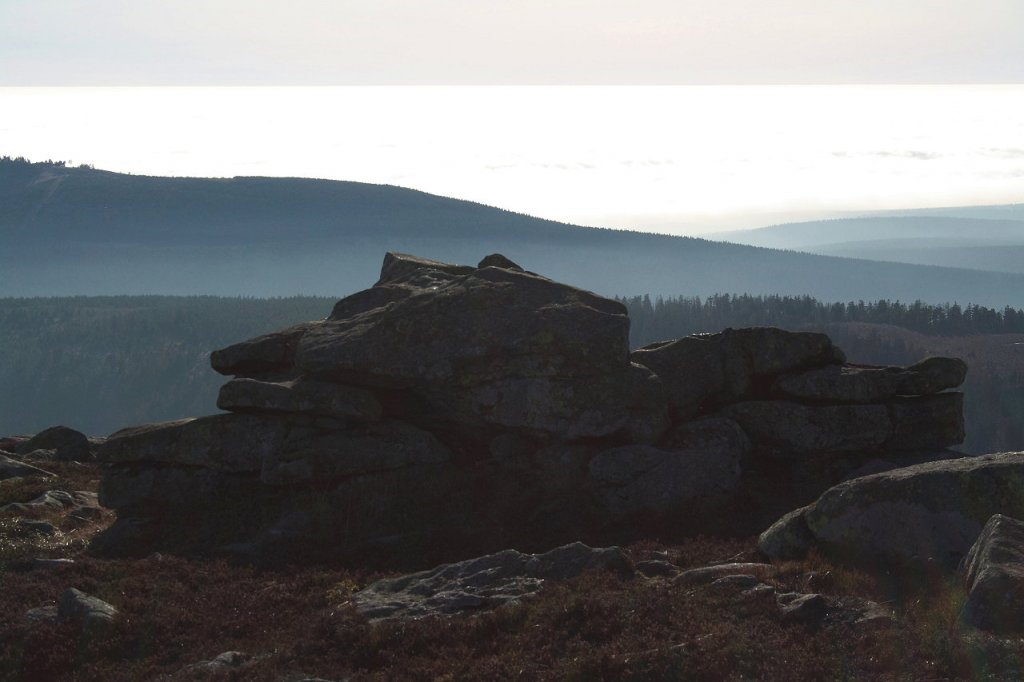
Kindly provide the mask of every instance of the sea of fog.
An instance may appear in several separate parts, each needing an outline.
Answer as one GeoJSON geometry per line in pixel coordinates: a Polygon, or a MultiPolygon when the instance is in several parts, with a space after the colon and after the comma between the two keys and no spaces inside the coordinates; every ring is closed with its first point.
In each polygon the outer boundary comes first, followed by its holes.
{"type": "Polygon", "coordinates": [[[0,88],[0,155],[73,161],[115,171],[157,175],[227,176],[250,175],[318,177],[400,185],[574,223],[691,234],[865,210],[1024,202],[1024,85],[976,86],[701,86],[657,87],[317,87],[271,88],[0,88]]]}

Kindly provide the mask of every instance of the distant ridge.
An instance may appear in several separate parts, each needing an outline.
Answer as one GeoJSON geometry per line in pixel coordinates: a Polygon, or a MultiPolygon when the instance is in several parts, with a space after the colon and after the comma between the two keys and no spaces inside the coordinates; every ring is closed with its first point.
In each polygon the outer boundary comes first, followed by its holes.
{"type": "Polygon", "coordinates": [[[1024,204],[1013,205],[910,210],[855,217],[781,224],[756,229],[718,233],[715,237],[732,243],[797,250],[817,254],[949,267],[959,267],[1000,272],[1024,273],[1024,204]]]}
{"type": "Polygon", "coordinates": [[[1024,275],[904,265],[810,255],[688,238],[568,225],[469,202],[391,186],[314,179],[245,177],[220,179],[148,177],[8,159],[0,162],[0,239],[5,267],[0,272],[0,296],[136,294],[206,294],[268,296],[303,294],[342,296],[374,277],[385,251],[411,252],[450,262],[476,263],[486,253],[501,252],[532,270],[603,294],[701,295],[728,293],[811,295],[823,300],[889,299],[970,302],[991,306],[1024,305],[1024,275]]]}

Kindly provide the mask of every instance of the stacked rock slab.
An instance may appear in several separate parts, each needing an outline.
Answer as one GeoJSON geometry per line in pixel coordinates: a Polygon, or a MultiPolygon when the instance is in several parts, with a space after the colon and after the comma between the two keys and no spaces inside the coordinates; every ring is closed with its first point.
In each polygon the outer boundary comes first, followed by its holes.
{"type": "MultiPolygon", "coordinates": [[[[841,460],[858,466],[869,458],[945,447],[962,439],[959,395],[937,393],[963,380],[962,362],[942,359],[909,368],[851,368],[825,335],[760,328],[688,337],[629,352],[627,311],[620,303],[530,273],[498,254],[472,268],[398,254],[386,254],[379,282],[338,302],[329,317],[258,337],[211,353],[212,368],[230,377],[217,401],[226,414],[132,428],[113,434],[96,456],[107,465],[100,501],[118,511],[118,522],[96,545],[107,553],[142,552],[176,543],[197,548],[215,543],[264,554],[290,547],[361,555],[375,548],[424,563],[508,546],[537,551],[613,529],[635,535],[645,532],[643,521],[699,526],[711,513],[750,499],[764,470],[785,478],[812,462],[841,460]]],[[[838,478],[812,483],[814,497],[838,478]]]]}

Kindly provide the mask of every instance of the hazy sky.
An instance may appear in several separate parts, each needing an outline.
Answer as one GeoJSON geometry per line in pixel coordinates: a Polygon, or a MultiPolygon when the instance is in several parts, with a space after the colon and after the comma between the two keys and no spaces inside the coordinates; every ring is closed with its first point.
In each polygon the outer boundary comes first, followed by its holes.
{"type": "Polygon", "coordinates": [[[318,177],[399,185],[579,224],[691,233],[821,216],[843,211],[1024,201],[1024,86],[887,86],[434,87],[190,88],[0,88],[0,153],[95,164],[98,168],[143,174],[218,176],[249,175],[318,177]]]}
{"type": "Polygon", "coordinates": [[[1011,83],[1024,81],[1024,0],[119,0],[0,0],[0,85],[162,85],[545,84],[926,83],[1011,83]]]}
{"type": "Polygon", "coordinates": [[[686,233],[871,209],[1020,202],[1024,197],[1024,85],[991,86],[1024,82],[1024,0],[49,0],[0,0],[0,154],[71,160],[123,172],[197,176],[288,175],[396,184],[571,222],[686,233]],[[77,87],[65,86],[303,86],[348,86],[335,88],[77,87]]]}

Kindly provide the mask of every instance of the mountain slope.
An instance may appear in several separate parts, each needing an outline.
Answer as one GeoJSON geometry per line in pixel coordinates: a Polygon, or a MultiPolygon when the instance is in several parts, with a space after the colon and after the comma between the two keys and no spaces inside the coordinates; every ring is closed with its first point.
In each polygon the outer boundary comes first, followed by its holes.
{"type": "Polygon", "coordinates": [[[759,246],[813,251],[822,246],[841,243],[872,242],[891,239],[911,240],[924,248],[933,243],[948,240],[967,242],[974,245],[1024,244],[1024,220],[1014,220],[972,217],[905,215],[887,215],[789,223],[748,230],[719,233],[716,237],[730,242],[759,246]]]}
{"type": "Polygon", "coordinates": [[[606,294],[666,294],[707,295],[719,292],[813,295],[823,300],[891,299],[972,302],[991,306],[1024,305],[1024,276],[831,258],[688,238],[572,226],[397,187],[319,180],[260,178],[205,179],[147,177],[8,160],[0,163],[0,237],[5,267],[0,270],[0,296],[98,294],[343,295],[374,279],[385,250],[404,251],[452,262],[476,263],[484,254],[500,251],[534,271],[606,294]]]}

